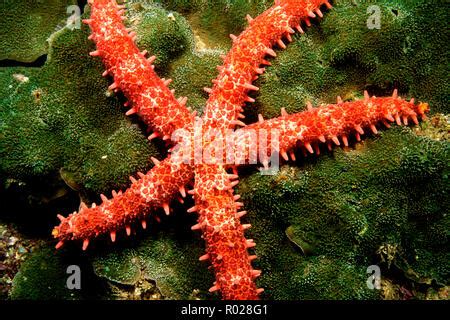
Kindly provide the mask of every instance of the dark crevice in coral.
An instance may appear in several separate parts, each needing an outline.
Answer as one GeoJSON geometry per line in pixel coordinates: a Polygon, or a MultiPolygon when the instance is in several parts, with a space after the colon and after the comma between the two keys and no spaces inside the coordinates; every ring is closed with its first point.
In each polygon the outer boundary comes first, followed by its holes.
{"type": "Polygon", "coordinates": [[[44,66],[47,60],[47,54],[44,54],[32,62],[24,62],[6,59],[0,61],[0,68],[3,67],[33,67],[35,68],[44,66]]]}
{"type": "MultiPolygon", "coordinates": [[[[0,200],[2,212],[0,219],[3,222],[12,223],[17,226],[18,231],[28,237],[44,239],[48,239],[54,225],[57,224],[56,214],[67,211],[67,208],[74,210],[78,209],[79,203],[79,197],[77,193],[70,190],[61,179],[58,178],[59,174],[52,174],[45,177],[37,177],[22,181],[11,179],[10,178],[6,188],[3,181],[0,182],[0,200]],[[44,187],[43,183],[52,184],[48,187],[44,187]]],[[[2,174],[3,178],[6,175],[2,174]]]]}
{"type": "Polygon", "coordinates": [[[409,92],[409,88],[406,87],[398,81],[393,81],[393,83],[389,82],[386,82],[384,86],[382,87],[375,85],[366,85],[364,89],[368,91],[371,95],[380,96],[388,96],[392,94],[395,88],[399,90],[399,95],[404,96],[409,92]]]}
{"type": "MultiPolygon", "coordinates": [[[[404,269],[399,266],[394,262],[392,264],[387,262],[378,261],[376,264],[381,268],[382,279],[390,282],[392,287],[397,287],[397,291],[398,299],[405,300],[417,299],[418,294],[426,295],[427,291],[431,288],[438,290],[444,286],[437,283],[435,279],[431,280],[431,283],[423,283],[419,282],[407,275],[404,269]]],[[[383,298],[386,299],[390,297],[384,296],[383,298]]]]}
{"type": "Polygon", "coordinates": [[[77,4],[81,10],[81,15],[85,14],[84,13],[85,6],[87,5],[87,0],[77,0],[77,4]]]}

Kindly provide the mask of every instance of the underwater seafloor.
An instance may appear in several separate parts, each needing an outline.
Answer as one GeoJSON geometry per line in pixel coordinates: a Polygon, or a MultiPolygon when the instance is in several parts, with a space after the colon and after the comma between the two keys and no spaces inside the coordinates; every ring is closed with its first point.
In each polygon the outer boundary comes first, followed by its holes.
{"type": "MultiPolygon", "coordinates": [[[[240,169],[240,182],[236,189],[249,214],[242,221],[253,224],[246,236],[255,240],[258,259],[252,264],[263,272],[255,282],[266,290],[260,298],[270,300],[367,300],[448,299],[449,271],[449,80],[449,6],[445,1],[405,0],[352,1],[334,0],[322,19],[314,19],[304,35],[295,34],[287,49],[276,48],[277,57],[255,83],[261,90],[251,95],[257,101],[245,108],[246,123],[255,122],[259,113],[268,119],[279,115],[283,106],[290,113],[304,110],[308,100],[315,104],[334,103],[338,95],[347,101],[362,98],[364,89],[377,96],[388,96],[397,87],[401,96],[429,103],[431,111],[427,120],[419,124],[380,130],[378,135],[368,134],[358,143],[352,140],[349,147],[339,147],[284,164],[275,176],[261,176],[255,166],[240,169]],[[373,265],[380,269],[380,288],[368,284],[373,265]],[[378,9],[379,28],[367,26],[378,9]]],[[[220,294],[207,292],[214,281],[214,274],[206,262],[198,261],[205,249],[200,233],[191,231],[197,217],[185,211],[193,205],[192,199],[171,205],[174,213],[167,217],[161,210],[154,214],[162,221],[149,220],[147,231],[132,225],[134,235],[128,237],[120,230],[113,245],[106,236],[93,241],[85,252],[78,241],[57,251],[51,231],[58,222],[56,214],[66,215],[78,210],[81,201],[101,203],[99,194],[111,195],[111,190],[125,190],[130,184],[128,177],[152,168],[151,156],[162,159],[167,155],[163,141],[148,141],[145,127],[136,116],[126,117],[123,94],[107,90],[112,80],[101,76],[104,70],[101,59],[88,55],[96,47],[88,38],[90,32],[86,24],[76,25],[76,7],[85,19],[90,15],[85,0],[3,0],[0,6],[0,299],[220,299],[220,294]],[[67,288],[68,266],[79,266],[81,273],[81,289],[67,288]]],[[[152,1],[126,1],[126,24],[137,33],[137,46],[157,56],[156,71],[162,77],[174,79],[171,85],[179,95],[189,97],[187,105],[201,113],[208,96],[204,90],[218,74],[216,67],[231,46],[230,33],[239,34],[246,26],[245,15],[254,17],[273,5],[273,1],[236,0],[152,1]]]]}

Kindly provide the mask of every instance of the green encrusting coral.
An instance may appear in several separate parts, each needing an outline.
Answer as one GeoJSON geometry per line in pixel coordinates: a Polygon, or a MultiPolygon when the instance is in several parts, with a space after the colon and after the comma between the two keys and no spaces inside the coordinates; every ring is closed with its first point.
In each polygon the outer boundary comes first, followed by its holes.
{"type": "MultiPolygon", "coordinates": [[[[67,273],[67,268],[72,264],[60,254],[55,253],[54,249],[50,247],[44,246],[31,255],[21,267],[20,271],[16,275],[13,281],[13,288],[11,294],[11,298],[15,300],[64,300],[75,300],[82,298],[80,290],[70,290],[67,286],[67,278],[71,275],[67,273]]],[[[82,286],[86,283],[83,281],[82,286]]]]}
{"type": "Polygon", "coordinates": [[[296,39],[286,50],[280,51],[277,58],[272,61],[273,66],[255,83],[261,87],[261,94],[257,97],[256,108],[251,108],[253,113],[259,112],[270,118],[279,115],[279,109],[284,106],[288,112],[298,112],[311,100],[314,104],[334,102],[337,95],[350,100],[361,95],[364,89],[379,96],[388,95],[397,87],[402,95],[429,102],[433,113],[442,112],[447,113],[450,90],[447,77],[449,71],[447,54],[449,33],[446,25],[449,18],[448,11],[438,4],[427,1],[335,1],[335,7],[326,14],[320,23],[315,24],[302,36],[296,35],[296,39]],[[368,27],[372,11],[367,9],[376,4],[380,11],[380,29],[368,27]]]}
{"type": "MultiPolygon", "coordinates": [[[[375,299],[386,296],[379,291],[369,289],[367,267],[379,264],[383,278],[410,289],[424,285],[437,291],[448,283],[448,175],[449,143],[442,127],[436,141],[434,119],[421,125],[422,129],[392,128],[344,150],[339,148],[306,158],[298,154],[299,161],[283,166],[275,176],[261,176],[251,169],[241,171],[242,181],[237,187],[250,214],[243,220],[252,224],[247,236],[257,242],[255,267],[263,271],[257,287],[265,287],[264,299],[375,299]]],[[[123,97],[106,90],[111,80],[100,77],[104,69],[100,60],[89,56],[95,45],[87,40],[88,28],[83,25],[81,30],[64,29],[51,35],[48,50],[48,60],[42,68],[9,67],[0,69],[0,171],[2,184],[9,185],[15,181],[46,181],[44,188],[56,188],[55,177],[60,177],[76,191],[108,192],[128,186],[127,177],[150,167],[149,156],[158,154],[156,147],[148,142],[137,118],[126,118],[123,97]]],[[[333,103],[339,94],[346,100],[361,98],[364,89],[378,96],[388,95],[397,87],[402,95],[430,103],[432,113],[448,113],[448,11],[445,4],[426,1],[365,1],[335,0],[331,9],[303,35],[295,35],[293,43],[271,60],[272,64],[255,83],[261,90],[254,95],[256,103],[246,106],[245,113],[250,124],[260,112],[266,119],[278,116],[283,106],[289,112],[303,111],[308,100],[315,104],[333,103]],[[367,22],[373,13],[366,10],[376,4],[380,10],[380,29],[368,29],[367,22]]],[[[208,96],[203,90],[218,73],[216,66],[222,63],[219,56],[232,46],[227,34],[238,34],[246,25],[245,14],[255,16],[272,5],[273,1],[128,1],[128,26],[137,32],[137,42],[140,48],[158,56],[156,72],[175,81],[169,86],[176,89],[176,96],[188,96],[188,106],[201,113],[208,96]]],[[[202,298],[212,298],[214,294],[203,295],[212,284],[213,274],[197,259],[204,251],[200,236],[189,231],[193,221],[170,220],[189,234],[158,233],[129,240],[117,246],[106,244],[104,249],[90,251],[88,255],[99,281],[138,287],[140,279],[154,281],[164,297],[171,298],[190,298],[197,288],[202,298]]],[[[30,258],[16,278],[12,298],[28,297],[23,292],[46,292],[41,283],[59,283],[53,274],[61,274],[61,270],[38,274],[29,272],[37,260],[46,259],[57,268],[61,265],[53,250],[43,248],[41,258],[30,258]],[[25,274],[35,280],[22,281],[25,274]]],[[[175,207],[175,216],[184,214],[185,208],[175,207]]],[[[14,42],[8,42],[4,50],[16,49],[14,42]]],[[[71,298],[63,289],[54,295],[71,298]]],[[[70,256],[76,251],[68,250],[60,254],[70,256]]],[[[448,121],[445,116],[439,115],[440,122],[448,121]]],[[[48,20],[53,29],[57,20],[48,20]]]]}
{"type": "Polygon", "coordinates": [[[29,256],[21,266],[20,270],[13,279],[12,288],[10,295],[10,299],[17,300],[77,300],[100,299],[105,298],[109,292],[109,288],[95,275],[89,257],[80,252],[75,250],[69,251],[66,250],[60,251],[55,250],[53,245],[45,244],[39,244],[32,252],[28,254],[29,256]]]}
{"type": "Polygon", "coordinates": [[[162,8],[148,5],[132,5],[128,15],[130,19],[129,25],[133,28],[138,35],[136,42],[139,48],[144,48],[156,56],[155,65],[160,71],[166,70],[170,62],[181,55],[187,52],[191,52],[194,48],[194,42],[191,28],[186,19],[176,12],[170,12],[162,8]]]}
{"type": "Polygon", "coordinates": [[[249,175],[239,185],[238,192],[251,213],[248,219],[253,225],[250,233],[258,245],[256,251],[260,259],[257,265],[265,271],[259,284],[266,288],[270,297],[280,299],[357,299],[375,297],[378,293],[368,289],[365,283],[369,276],[366,272],[367,267],[376,263],[388,271],[390,264],[396,265],[408,277],[419,283],[446,285],[450,276],[448,244],[449,219],[447,214],[449,185],[448,181],[450,149],[448,142],[436,141],[423,137],[418,137],[408,129],[396,128],[382,133],[380,137],[369,139],[350,150],[337,149],[333,153],[305,161],[301,167],[283,166],[275,176],[249,175]],[[386,256],[383,249],[389,246],[394,254],[386,256]]]}
{"type": "Polygon", "coordinates": [[[201,241],[195,237],[182,237],[171,234],[158,234],[149,236],[136,245],[125,248],[113,248],[95,258],[93,264],[95,273],[100,277],[114,283],[131,286],[137,286],[139,281],[145,280],[154,282],[160,293],[165,299],[190,299],[200,297],[208,297],[208,290],[213,280],[213,274],[204,271],[205,264],[197,260],[203,251],[201,241]]]}
{"type": "Polygon", "coordinates": [[[149,144],[141,130],[124,116],[120,98],[107,90],[108,80],[101,77],[103,67],[100,61],[89,56],[89,51],[93,49],[93,44],[87,40],[88,30],[83,26],[81,30],[64,29],[52,35],[48,61],[42,68],[5,68],[0,70],[0,91],[2,98],[0,113],[0,170],[2,177],[23,180],[35,177],[42,178],[56,172],[62,172],[69,185],[76,189],[83,188],[96,192],[105,192],[114,188],[127,186],[127,176],[149,168],[149,156],[157,154],[155,148],[149,144]]]}
{"type": "Polygon", "coordinates": [[[199,115],[201,115],[208,99],[208,95],[204,90],[204,88],[212,87],[211,79],[215,79],[218,75],[218,71],[216,67],[222,63],[220,56],[220,51],[206,50],[201,50],[184,55],[172,63],[168,76],[173,79],[177,94],[188,97],[187,105],[198,112],[199,115]]]}
{"type": "Polygon", "coordinates": [[[188,15],[199,14],[202,28],[209,30],[212,33],[223,38],[227,37],[231,33],[239,33],[246,25],[245,15],[256,16],[273,5],[273,1],[262,0],[236,0],[232,1],[226,0],[195,0],[191,1],[181,0],[157,0],[153,2],[161,3],[171,10],[182,12],[188,15]]]}
{"type": "Polygon", "coordinates": [[[3,0],[0,6],[0,33],[0,60],[8,59],[10,60],[29,63],[34,61],[48,52],[47,38],[56,30],[58,26],[64,26],[73,13],[68,7],[77,4],[77,0],[48,0],[44,1],[36,0],[3,0]]]}

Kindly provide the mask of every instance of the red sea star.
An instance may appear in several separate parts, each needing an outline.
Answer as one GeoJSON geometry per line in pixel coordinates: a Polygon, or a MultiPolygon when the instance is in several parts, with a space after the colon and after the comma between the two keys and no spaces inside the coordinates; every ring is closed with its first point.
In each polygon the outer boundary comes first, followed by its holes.
{"type": "MultiPolygon", "coordinates": [[[[237,176],[226,173],[224,164],[229,164],[222,154],[214,153],[213,161],[199,163],[195,161],[195,155],[189,150],[186,163],[178,160],[185,155],[186,149],[180,143],[173,151],[172,155],[162,162],[155,160],[155,166],[147,175],[140,174],[140,180],[132,179],[132,186],[125,192],[114,193],[111,201],[102,195],[103,204],[89,208],[83,204],[81,210],[66,218],[59,216],[61,223],[52,233],[59,241],[57,249],[67,240],[83,240],[83,250],[87,248],[90,239],[109,232],[113,242],[116,238],[116,231],[125,227],[127,234],[131,234],[130,224],[138,218],[146,228],[146,217],[153,211],[161,207],[169,214],[169,203],[178,192],[186,196],[185,185],[195,177],[195,186],[191,193],[195,200],[195,206],[188,211],[200,213],[198,223],[192,229],[201,229],[206,243],[207,252],[200,260],[211,260],[216,274],[216,281],[210,291],[220,290],[224,299],[256,299],[263,289],[257,289],[253,279],[260,274],[260,270],[254,270],[250,262],[257,256],[249,256],[247,249],[255,246],[254,241],[245,239],[243,231],[251,225],[241,225],[238,219],[246,213],[237,211],[243,205],[233,193],[237,176]]],[[[318,143],[324,142],[340,144],[339,138],[348,146],[348,135],[355,133],[358,140],[368,126],[376,134],[375,124],[382,122],[389,126],[388,121],[407,124],[410,117],[416,124],[418,114],[424,117],[429,105],[405,101],[395,96],[387,98],[370,98],[367,94],[364,100],[353,102],[342,102],[339,98],[337,104],[322,107],[291,115],[282,112],[282,117],[247,126],[233,132],[234,143],[231,153],[233,159],[238,158],[244,163],[249,163],[253,156],[250,151],[253,145],[262,148],[260,162],[267,166],[273,148],[287,161],[289,152],[294,159],[293,149],[300,147],[311,153],[319,152],[318,143]],[[253,134],[260,131],[269,132],[274,129],[278,130],[278,139],[267,135],[268,143],[263,148],[253,134]]],[[[301,32],[300,21],[305,20],[309,25],[309,17],[322,16],[320,5],[331,7],[327,1],[285,1],[275,1],[274,6],[255,19],[248,17],[249,27],[238,37],[232,35],[233,47],[226,57],[212,89],[206,89],[210,94],[201,124],[212,137],[200,136],[201,150],[213,149],[218,145],[224,145],[226,132],[238,125],[246,126],[239,120],[244,103],[254,101],[248,96],[248,91],[259,89],[251,84],[264,70],[260,64],[270,65],[265,55],[277,56],[271,48],[275,44],[284,49],[283,37],[290,41],[295,28],[301,32]]],[[[177,99],[167,86],[170,81],[160,79],[153,70],[154,57],[145,59],[146,52],[141,53],[134,43],[134,34],[129,32],[122,23],[123,6],[119,6],[112,0],[89,1],[92,7],[91,19],[84,21],[90,25],[92,32],[90,38],[96,42],[98,49],[90,54],[101,57],[107,69],[104,75],[113,74],[114,82],[109,89],[122,90],[132,107],[127,114],[137,113],[154,132],[149,138],[162,137],[166,140],[174,138],[179,129],[184,129],[188,136],[188,141],[195,141],[195,116],[185,106],[186,98],[177,99]]]]}

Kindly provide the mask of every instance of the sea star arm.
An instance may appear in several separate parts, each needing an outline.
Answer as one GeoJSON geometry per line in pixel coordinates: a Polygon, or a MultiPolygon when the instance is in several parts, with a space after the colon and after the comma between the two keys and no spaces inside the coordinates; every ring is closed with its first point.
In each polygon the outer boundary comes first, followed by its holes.
{"type": "Polygon", "coordinates": [[[243,299],[247,300],[256,299],[263,289],[258,289],[253,280],[262,272],[252,268],[251,262],[256,256],[248,254],[247,249],[255,246],[253,240],[245,238],[244,231],[249,228],[249,224],[241,224],[240,219],[246,212],[237,210],[241,206],[237,202],[239,196],[232,195],[237,176],[227,174],[224,167],[220,165],[200,165],[195,168],[196,177],[195,190],[195,207],[192,209],[198,211],[199,215],[198,224],[194,225],[192,230],[201,230],[206,244],[206,254],[199,260],[209,260],[213,265],[216,277],[215,285],[210,288],[211,292],[220,290],[223,299],[232,300],[243,299]]]}
{"type": "Polygon", "coordinates": [[[114,82],[108,89],[115,90],[121,90],[128,99],[127,105],[132,106],[127,115],[137,113],[148,126],[155,131],[149,138],[161,137],[168,140],[177,129],[190,125],[194,117],[185,106],[186,98],[176,99],[173,92],[167,86],[171,81],[160,79],[153,69],[154,56],[146,59],[146,52],[140,52],[135,43],[136,35],[125,27],[122,21],[123,17],[124,7],[118,5],[114,0],[90,0],[91,10],[90,18],[83,21],[90,26],[92,32],[88,39],[95,41],[97,48],[91,55],[101,57],[106,68],[104,76],[109,74],[114,76],[114,82]]]}
{"type": "Polygon", "coordinates": [[[329,150],[334,143],[339,146],[342,142],[345,146],[349,144],[348,140],[351,135],[355,136],[357,141],[361,141],[361,135],[369,131],[378,134],[377,125],[382,125],[389,128],[391,123],[395,122],[399,125],[408,125],[410,119],[417,125],[419,117],[426,118],[426,114],[429,110],[428,104],[424,103],[416,104],[413,98],[409,102],[398,96],[396,89],[392,97],[371,97],[365,91],[365,98],[357,101],[344,102],[338,96],[338,103],[313,108],[310,104],[307,111],[289,115],[284,110],[281,117],[264,121],[260,115],[260,122],[235,131],[235,144],[234,157],[249,163],[252,156],[250,151],[256,148],[266,148],[258,154],[267,156],[259,159],[259,163],[267,163],[272,151],[278,152],[285,160],[289,160],[288,153],[295,161],[294,150],[300,148],[306,153],[320,153],[319,143],[327,143],[329,150]],[[261,130],[266,132],[267,142],[261,144],[255,137],[259,139],[261,130]],[[271,131],[276,130],[276,141],[273,141],[271,131]]]}
{"type": "Polygon", "coordinates": [[[145,175],[141,173],[139,180],[131,178],[133,184],[124,192],[113,192],[113,197],[109,199],[102,195],[102,203],[98,205],[94,204],[90,207],[82,204],[79,212],[75,212],[67,217],[57,216],[61,221],[60,225],[54,228],[52,235],[59,240],[55,248],[60,248],[67,240],[83,240],[83,250],[86,250],[90,240],[100,235],[110,233],[111,239],[114,243],[118,230],[124,229],[129,236],[131,232],[130,225],[136,221],[141,221],[144,230],[147,224],[146,220],[149,214],[160,208],[164,208],[166,215],[170,213],[169,203],[179,191],[182,196],[186,196],[184,186],[193,179],[193,171],[188,164],[176,163],[170,157],[161,162],[154,160],[156,166],[145,175]]]}
{"type": "Polygon", "coordinates": [[[254,99],[248,96],[249,92],[260,90],[251,83],[266,70],[260,66],[272,64],[264,58],[268,56],[275,57],[277,53],[271,48],[275,45],[283,49],[287,47],[282,40],[292,41],[291,35],[295,32],[294,28],[302,33],[304,32],[300,26],[301,21],[305,21],[310,25],[309,18],[315,17],[313,10],[321,13],[320,6],[325,4],[328,8],[332,8],[328,1],[320,0],[285,0],[277,2],[270,8],[254,19],[247,15],[249,26],[238,36],[230,35],[234,44],[229,52],[225,57],[223,65],[219,67],[220,72],[218,76],[213,82],[213,88],[204,88],[210,94],[204,114],[204,119],[209,119],[210,128],[231,128],[242,123],[236,119],[241,118],[242,106],[247,102],[254,102],[254,99]]]}
{"type": "MultiPolygon", "coordinates": [[[[135,35],[123,25],[124,6],[119,6],[114,0],[90,0],[91,10],[91,18],[83,21],[90,26],[92,33],[88,38],[96,42],[97,50],[91,53],[92,56],[100,56],[107,69],[103,75],[114,75],[114,83],[110,86],[111,90],[122,90],[132,107],[127,115],[137,113],[145,123],[156,131],[149,138],[160,136],[167,140],[177,130],[185,126],[190,127],[193,121],[194,117],[185,106],[186,99],[175,99],[173,92],[167,86],[169,82],[158,77],[154,70],[153,62],[156,57],[145,58],[146,52],[140,52],[135,43],[135,35]]],[[[133,185],[124,193],[113,193],[113,199],[108,199],[102,195],[102,204],[93,206],[89,208],[82,203],[80,211],[65,218],[59,215],[62,224],[53,230],[53,235],[60,240],[57,245],[58,249],[66,240],[83,239],[83,248],[86,249],[90,239],[109,232],[114,242],[117,230],[125,228],[128,235],[131,231],[130,224],[135,219],[142,219],[142,227],[146,226],[146,216],[151,212],[161,207],[169,214],[169,202],[175,198],[178,191],[185,196],[185,186],[193,177],[193,170],[187,164],[175,164],[171,159],[167,159],[160,164],[157,160],[156,166],[146,175],[142,175],[138,180],[131,178],[133,185]]]]}

